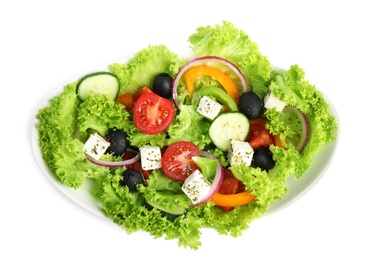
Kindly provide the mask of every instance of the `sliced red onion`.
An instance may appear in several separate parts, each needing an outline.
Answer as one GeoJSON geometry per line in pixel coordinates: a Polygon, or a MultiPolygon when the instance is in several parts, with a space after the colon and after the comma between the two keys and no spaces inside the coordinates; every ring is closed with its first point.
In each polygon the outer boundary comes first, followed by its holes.
{"type": "Polygon", "coordinates": [[[204,56],[192,60],[186,63],[179,71],[176,75],[173,81],[172,86],[172,97],[177,108],[179,108],[178,94],[177,91],[178,85],[180,80],[185,72],[190,68],[199,64],[207,62],[219,62],[227,66],[233,71],[236,73],[240,80],[242,84],[243,92],[247,92],[248,90],[248,85],[244,75],[243,74],[236,65],[225,59],[215,56],[204,56]]]}
{"type": "Polygon", "coordinates": [[[111,168],[127,167],[133,164],[140,159],[140,156],[138,152],[135,156],[127,160],[114,162],[111,161],[97,160],[86,154],[87,159],[93,163],[97,165],[103,166],[111,168]]]}
{"type": "Polygon", "coordinates": [[[309,139],[310,133],[310,124],[308,119],[306,115],[298,109],[294,107],[290,106],[286,106],[283,110],[285,112],[291,112],[295,114],[299,120],[302,125],[302,133],[301,138],[295,147],[298,152],[301,153],[304,149],[309,139]]]}
{"type": "Polygon", "coordinates": [[[204,151],[200,151],[200,155],[208,158],[213,159],[217,161],[217,167],[215,177],[212,184],[211,188],[207,196],[206,196],[201,200],[196,203],[191,205],[192,206],[198,206],[206,202],[211,199],[211,198],[219,189],[223,181],[224,175],[222,166],[218,159],[212,154],[208,152],[204,151]]]}

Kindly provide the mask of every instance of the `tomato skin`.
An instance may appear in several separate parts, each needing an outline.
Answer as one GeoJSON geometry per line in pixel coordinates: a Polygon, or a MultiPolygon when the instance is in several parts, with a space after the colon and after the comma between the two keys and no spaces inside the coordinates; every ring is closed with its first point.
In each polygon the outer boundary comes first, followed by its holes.
{"type": "Polygon", "coordinates": [[[269,148],[271,144],[274,144],[274,139],[273,137],[265,126],[267,122],[265,119],[260,118],[251,122],[250,127],[250,131],[246,140],[250,145],[253,149],[259,148],[260,147],[264,147],[269,148]]]}
{"type": "Polygon", "coordinates": [[[193,156],[200,156],[200,151],[198,147],[194,144],[190,142],[184,141],[179,141],[169,146],[164,153],[162,159],[162,168],[165,174],[172,179],[179,181],[184,182],[187,177],[194,171],[199,168],[192,159],[193,156]]]}
{"type": "MultiPolygon", "coordinates": [[[[245,191],[245,188],[244,184],[233,175],[230,169],[225,168],[224,171],[224,178],[222,183],[218,191],[218,192],[222,194],[229,195],[239,193],[245,191]]],[[[230,207],[220,206],[223,210],[228,211],[232,210],[233,208],[234,207],[230,207]]]]}
{"type": "Polygon", "coordinates": [[[162,132],[168,128],[173,121],[174,117],[174,107],[172,103],[167,99],[161,97],[156,94],[151,92],[141,95],[136,102],[134,108],[133,114],[135,126],[142,132],[146,134],[156,134],[162,132]]]}
{"type": "Polygon", "coordinates": [[[153,93],[153,91],[147,86],[145,86],[141,88],[136,94],[134,98],[135,103],[139,98],[141,96],[144,94],[149,93],[153,93]]]}

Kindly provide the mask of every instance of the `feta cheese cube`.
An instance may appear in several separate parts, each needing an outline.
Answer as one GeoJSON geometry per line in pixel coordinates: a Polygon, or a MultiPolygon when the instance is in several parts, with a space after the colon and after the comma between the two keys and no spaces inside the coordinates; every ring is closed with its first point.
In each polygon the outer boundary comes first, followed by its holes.
{"type": "Polygon", "coordinates": [[[84,145],[83,150],[86,154],[97,160],[103,155],[110,145],[110,143],[106,141],[103,137],[96,133],[95,133],[89,136],[89,138],[84,145]]]}
{"type": "Polygon", "coordinates": [[[161,151],[159,147],[146,145],[146,146],[140,148],[141,166],[143,170],[152,170],[156,169],[161,168],[161,151]]]}
{"type": "Polygon", "coordinates": [[[222,105],[210,98],[206,96],[203,96],[200,100],[199,104],[197,108],[197,112],[206,117],[212,120],[217,116],[222,109],[223,108],[222,105]]]}
{"type": "Polygon", "coordinates": [[[183,192],[187,195],[194,204],[200,201],[208,195],[211,189],[211,185],[210,183],[199,170],[195,170],[192,174],[187,177],[182,186],[182,188],[183,192]]]}
{"type": "Polygon", "coordinates": [[[271,109],[274,107],[275,107],[277,111],[282,111],[286,105],[286,103],[279,99],[271,92],[264,98],[264,107],[267,109],[271,109]]]}
{"type": "Polygon", "coordinates": [[[231,140],[230,148],[228,154],[229,161],[230,165],[242,164],[243,163],[248,166],[250,166],[253,157],[254,151],[252,147],[250,146],[248,142],[246,142],[235,140],[231,140]]]}

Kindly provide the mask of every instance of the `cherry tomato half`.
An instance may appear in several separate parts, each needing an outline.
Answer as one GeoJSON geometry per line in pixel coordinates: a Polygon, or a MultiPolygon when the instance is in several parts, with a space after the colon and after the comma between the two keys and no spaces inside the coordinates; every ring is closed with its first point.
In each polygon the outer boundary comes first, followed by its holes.
{"type": "Polygon", "coordinates": [[[161,97],[154,93],[146,93],[139,97],[135,104],[133,113],[135,126],[142,132],[148,134],[156,134],[161,132],[167,129],[172,122],[174,118],[174,107],[172,103],[167,99],[161,97]]]}
{"type": "Polygon", "coordinates": [[[194,171],[199,168],[192,159],[193,156],[200,156],[200,151],[198,147],[194,144],[190,142],[184,141],[179,141],[169,146],[164,153],[162,159],[162,168],[166,175],[172,179],[184,182],[187,177],[194,171]]]}

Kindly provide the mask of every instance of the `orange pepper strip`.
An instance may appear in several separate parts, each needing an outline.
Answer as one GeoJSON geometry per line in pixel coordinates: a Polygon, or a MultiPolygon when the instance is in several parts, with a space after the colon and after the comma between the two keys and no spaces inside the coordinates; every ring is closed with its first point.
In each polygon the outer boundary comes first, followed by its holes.
{"type": "Polygon", "coordinates": [[[199,77],[207,75],[216,80],[220,83],[231,97],[232,97],[236,104],[238,104],[239,98],[239,94],[238,89],[234,81],[222,71],[216,68],[205,65],[199,65],[201,66],[196,66],[189,69],[185,72],[184,76],[184,80],[188,91],[191,98],[194,91],[194,86],[195,80],[199,77]]]}
{"type": "Polygon", "coordinates": [[[216,192],[211,199],[215,204],[219,206],[230,207],[245,205],[251,202],[255,199],[255,198],[254,194],[253,196],[250,191],[244,191],[244,192],[233,194],[227,195],[216,192]]]}

